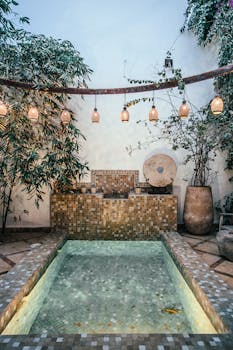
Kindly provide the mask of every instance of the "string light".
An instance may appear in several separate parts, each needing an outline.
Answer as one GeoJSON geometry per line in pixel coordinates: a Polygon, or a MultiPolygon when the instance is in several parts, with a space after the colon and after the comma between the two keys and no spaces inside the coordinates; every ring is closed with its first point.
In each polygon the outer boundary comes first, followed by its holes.
{"type": "Polygon", "coordinates": [[[7,108],[6,104],[2,101],[0,101],[0,117],[5,117],[6,116],[8,111],[7,108]]]}
{"type": "Polygon", "coordinates": [[[158,121],[158,112],[154,104],[154,89],[153,91],[153,99],[152,97],[153,104],[151,109],[149,113],[149,121],[153,122],[154,120],[155,122],[158,121]]]}
{"type": "Polygon", "coordinates": [[[95,96],[95,107],[92,114],[92,118],[90,119],[92,119],[92,123],[99,123],[100,119],[100,116],[96,107],[96,94],[95,96]]]}
{"type": "Polygon", "coordinates": [[[5,87],[3,87],[2,90],[2,95],[1,93],[2,97],[1,95],[2,100],[0,100],[0,117],[5,117],[7,114],[8,110],[6,105],[4,101],[5,95],[5,87]]]}
{"type": "Polygon", "coordinates": [[[39,117],[39,112],[37,108],[38,107],[32,106],[31,106],[28,111],[28,118],[32,121],[37,121],[39,117]]]}
{"type": "Polygon", "coordinates": [[[224,109],[224,103],[221,97],[220,96],[216,96],[212,101],[210,106],[212,114],[214,115],[218,115],[222,113],[224,109]]]}
{"type": "Polygon", "coordinates": [[[179,117],[182,118],[187,118],[189,114],[190,110],[189,106],[188,105],[184,99],[182,103],[182,104],[179,108],[179,117]]]}
{"type": "Polygon", "coordinates": [[[71,116],[69,111],[67,110],[63,110],[60,117],[61,121],[63,124],[64,125],[69,125],[69,124],[71,120],[71,116]]]}
{"type": "Polygon", "coordinates": [[[129,113],[126,106],[126,94],[124,94],[124,105],[123,109],[121,113],[121,121],[124,122],[128,122],[129,120],[129,113]]]}

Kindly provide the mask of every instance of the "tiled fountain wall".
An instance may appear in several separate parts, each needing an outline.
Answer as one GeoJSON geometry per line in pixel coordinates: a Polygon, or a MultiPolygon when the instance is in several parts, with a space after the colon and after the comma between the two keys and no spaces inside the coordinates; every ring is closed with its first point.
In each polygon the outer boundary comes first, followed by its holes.
{"type": "MultiPolygon", "coordinates": [[[[133,191],[138,184],[138,171],[93,171],[91,175],[92,185],[96,185],[97,191],[96,195],[88,192],[84,194],[78,193],[55,193],[51,195],[51,226],[54,231],[60,231],[68,233],[71,238],[82,239],[149,239],[156,238],[161,231],[167,231],[176,230],[177,226],[177,197],[173,195],[148,195],[147,193],[137,194],[133,191]],[[121,193],[126,192],[126,188],[129,193],[128,199],[123,199],[103,198],[103,192],[106,193],[116,192],[121,193]]],[[[91,188],[91,184],[85,184],[87,188],[91,188]]],[[[141,183],[142,187],[146,184],[141,183]]]]}
{"type": "Polygon", "coordinates": [[[123,193],[128,193],[133,190],[136,186],[139,180],[139,172],[131,170],[93,170],[91,173],[91,182],[96,188],[97,192],[112,193],[112,192],[123,193]]]}

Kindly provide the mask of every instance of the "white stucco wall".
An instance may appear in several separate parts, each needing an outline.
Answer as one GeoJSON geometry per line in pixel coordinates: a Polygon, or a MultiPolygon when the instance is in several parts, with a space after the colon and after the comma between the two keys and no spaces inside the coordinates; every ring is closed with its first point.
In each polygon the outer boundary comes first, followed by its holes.
{"type": "MultiPolygon", "coordinates": [[[[57,0],[34,2],[27,0],[20,0],[20,10],[21,15],[28,15],[31,19],[31,31],[69,40],[73,42],[94,72],[89,86],[94,88],[128,86],[127,81],[123,78],[124,68],[124,60],[127,60],[126,73],[130,78],[141,79],[148,79],[155,78],[155,72],[161,70],[166,54],[179,34],[179,30],[183,22],[183,16],[186,6],[186,0],[175,0],[165,1],[147,0],[143,2],[139,0],[134,0],[110,2],[106,0],[101,0],[97,2],[86,0],[77,1],[73,0],[57,0]]],[[[146,129],[135,122],[140,119],[146,119],[151,105],[147,103],[142,103],[130,109],[130,121],[127,125],[120,122],[120,114],[123,104],[123,95],[97,96],[97,106],[101,116],[101,122],[97,124],[91,124],[91,113],[94,107],[94,96],[86,97],[84,101],[79,97],[73,97],[71,104],[77,115],[77,122],[87,141],[83,143],[82,158],[88,161],[90,169],[138,169],[140,173],[140,179],[143,180],[142,167],[147,156],[158,150],[166,152],[169,147],[160,142],[151,145],[147,148],[134,152],[130,157],[126,151],[126,147],[130,145],[135,146],[138,141],[145,141],[148,136],[146,129]]],[[[216,48],[202,48],[197,46],[195,37],[189,33],[185,33],[178,38],[172,50],[175,67],[181,67],[184,76],[193,75],[216,68],[216,48]]],[[[47,194],[38,211],[34,206],[33,201],[29,201],[17,190],[13,204],[14,212],[9,217],[8,225],[31,226],[49,226],[49,194],[47,194]],[[14,218],[20,211],[21,221],[14,222],[14,218]],[[22,213],[23,208],[29,210],[29,215],[22,213]]],[[[193,104],[199,107],[209,102],[214,94],[211,80],[187,86],[186,94],[193,104]]],[[[218,157],[214,164],[214,170],[219,171],[218,176],[214,178],[212,184],[214,199],[217,200],[232,190],[232,186],[228,181],[228,174],[224,171],[225,165],[222,157],[218,157]]],[[[175,152],[179,165],[173,191],[179,195],[179,220],[181,223],[186,183],[183,178],[191,175],[191,169],[182,165],[183,157],[182,152],[175,152]]],[[[155,98],[166,98],[166,91],[159,91],[154,94],[160,119],[165,119],[170,115],[171,107],[168,103],[155,98]]],[[[127,101],[139,97],[143,97],[142,93],[127,96],[127,101]]],[[[180,99],[175,99],[178,108],[180,104],[180,99]]]]}

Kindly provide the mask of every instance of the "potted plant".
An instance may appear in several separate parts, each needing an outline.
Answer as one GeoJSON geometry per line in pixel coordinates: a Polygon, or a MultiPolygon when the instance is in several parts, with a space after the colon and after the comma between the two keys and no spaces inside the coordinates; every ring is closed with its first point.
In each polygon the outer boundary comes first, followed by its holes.
{"type": "Polygon", "coordinates": [[[216,155],[215,151],[218,144],[212,124],[208,122],[208,109],[202,109],[185,120],[176,115],[171,116],[167,121],[163,122],[162,137],[166,137],[171,143],[174,150],[180,149],[184,149],[186,153],[184,159],[184,164],[193,163],[193,173],[189,185],[186,190],[183,218],[185,226],[190,233],[198,235],[206,234],[211,231],[214,217],[213,210],[213,203],[211,187],[209,186],[210,174],[210,164],[214,159],[216,155]]]}

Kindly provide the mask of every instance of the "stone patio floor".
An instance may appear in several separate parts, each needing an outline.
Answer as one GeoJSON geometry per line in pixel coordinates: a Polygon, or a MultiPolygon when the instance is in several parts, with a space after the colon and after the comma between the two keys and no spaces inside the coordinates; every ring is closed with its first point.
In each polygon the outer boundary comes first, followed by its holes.
{"type": "Polygon", "coordinates": [[[214,270],[217,275],[228,284],[231,289],[233,289],[233,262],[230,261],[219,255],[218,248],[216,242],[215,234],[208,235],[204,236],[196,236],[191,234],[185,233],[180,233],[183,237],[186,242],[198,253],[205,262],[209,265],[210,269],[214,270]]]}
{"type": "MultiPolygon", "coordinates": [[[[36,254],[36,248],[42,245],[46,236],[50,234],[47,232],[40,231],[38,232],[31,232],[9,233],[4,237],[4,241],[0,242],[0,278],[13,268],[18,263],[19,263],[26,253],[33,249],[36,254]]],[[[201,257],[210,267],[213,270],[228,284],[231,289],[233,289],[233,263],[220,256],[219,257],[218,248],[216,242],[215,233],[207,236],[196,236],[186,233],[181,233],[183,238],[201,257]]]]}

